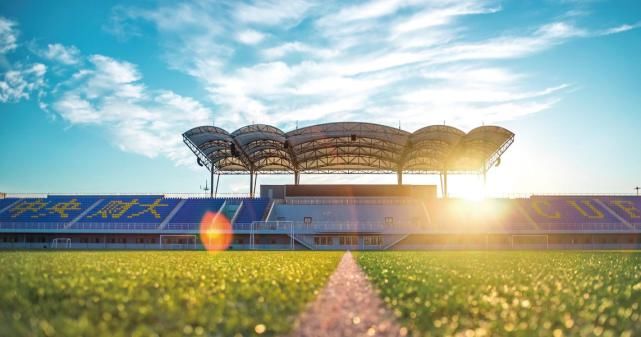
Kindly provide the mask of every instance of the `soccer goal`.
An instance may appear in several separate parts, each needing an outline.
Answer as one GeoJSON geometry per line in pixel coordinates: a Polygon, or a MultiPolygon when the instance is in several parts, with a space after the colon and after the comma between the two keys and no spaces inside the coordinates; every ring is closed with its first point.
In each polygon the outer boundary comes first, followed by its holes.
{"type": "Polygon", "coordinates": [[[520,234],[516,235],[511,235],[511,248],[535,248],[545,247],[547,250],[549,247],[549,236],[546,234],[520,234]]]}
{"type": "Polygon", "coordinates": [[[51,248],[56,249],[60,248],[63,249],[69,249],[71,246],[71,238],[55,238],[52,240],[51,247],[51,248]]]}
{"type": "Polygon", "coordinates": [[[198,238],[197,235],[193,235],[185,234],[184,235],[178,234],[174,235],[168,234],[170,235],[160,235],[159,246],[160,249],[196,249],[197,247],[198,238]]]}

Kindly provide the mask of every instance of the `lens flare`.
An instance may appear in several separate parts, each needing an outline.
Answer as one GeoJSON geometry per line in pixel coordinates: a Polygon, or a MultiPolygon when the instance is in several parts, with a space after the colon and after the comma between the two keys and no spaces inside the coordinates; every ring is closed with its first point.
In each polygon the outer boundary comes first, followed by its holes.
{"type": "Polygon", "coordinates": [[[225,250],[230,246],[233,234],[231,224],[224,214],[213,212],[207,212],[201,221],[200,228],[200,239],[204,247],[210,252],[217,252],[225,250]]]}

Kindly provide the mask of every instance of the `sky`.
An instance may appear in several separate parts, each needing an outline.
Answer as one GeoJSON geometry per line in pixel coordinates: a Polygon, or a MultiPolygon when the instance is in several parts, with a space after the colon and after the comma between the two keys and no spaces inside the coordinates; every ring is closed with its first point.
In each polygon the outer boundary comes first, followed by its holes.
{"type": "MultiPolygon", "coordinates": [[[[449,189],[453,195],[487,194],[501,197],[541,193],[633,193],[641,178],[641,1],[542,0],[538,1],[459,0],[311,1],[302,0],[234,1],[20,1],[0,2],[0,192],[97,193],[197,193],[209,175],[183,143],[181,134],[192,127],[213,124],[231,131],[250,123],[270,124],[287,131],[295,127],[335,121],[365,121],[400,127],[410,132],[427,125],[444,123],[468,131],[482,125],[501,125],[517,134],[513,145],[503,157],[501,165],[490,171],[485,189],[479,176],[451,176],[449,189]]],[[[300,183],[396,183],[396,176],[303,175],[300,183]]],[[[220,193],[247,193],[249,177],[221,177],[220,193]]],[[[405,176],[404,183],[437,184],[438,176],[405,176]]],[[[292,176],[260,176],[258,184],[292,183],[292,176]]]]}

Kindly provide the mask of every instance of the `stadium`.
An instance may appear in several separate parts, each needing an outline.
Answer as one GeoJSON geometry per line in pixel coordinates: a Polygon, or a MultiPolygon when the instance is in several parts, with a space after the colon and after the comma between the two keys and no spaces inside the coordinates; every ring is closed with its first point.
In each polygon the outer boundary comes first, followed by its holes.
{"type": "Polygon", "coordinates": [[[209,170],[212,184],[210,197],[182,198],[164,195],[48,195],[38,198],[5,198],[0,200],[0,248],[36,249],[203,249],[205,244],[201,224],[207,213],[229,225],[214,229],[232,238],[228,248],[234,250],[394,250],[441,249],[641,249],[641,198],[634,196],[532,196],[528,198],[472,200],[448,198],[447,183],[449,174],[484,174],[501,161],[501,156],[513,143],[515,134],[499,126],[481,126],[466,133],[452,126],[434,125],[421,128],[412,133],[382,125],[368,123],[342,122],[316,125],[285,132],[270,125],[248,125],[230,133],[214,126],[199,126],[183,133],[184,142],[195,155],[199,164],[209,170]],[[360,174],[397,174],[398,185],[298,185],[300,175],[325,173],[360,174]],[[250,190],[246,198],[216,198],[215,177],[226,174],[249,175],[250,190]],[[442,198],[437,198],[437,185],[403,185],[403,173],[440,175],[442,198]],[[294,185],[262,185],[257,196],[255,185],[259,174],[293,174],[294,185]]]}
{"type": "Polygon", "coordinates": [[[35,1],[0,1],[0,337],[641,337],[641,113],[641,1],[399,0],[187,0],[35,1]]]}

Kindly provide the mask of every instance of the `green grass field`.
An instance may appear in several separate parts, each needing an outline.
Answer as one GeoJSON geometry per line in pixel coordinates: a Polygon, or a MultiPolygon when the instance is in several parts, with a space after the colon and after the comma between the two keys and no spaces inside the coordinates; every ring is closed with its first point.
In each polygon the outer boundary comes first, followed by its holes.
{"type": "MultiPolygon", "coordinates": [[[[343,252],[226,252],[214,255],[203,252],[0,252],[0,336],[279,336],[290,330],[297,315],[322,287],[337,265],[343,252]]],[[[359,252],[354,256],[380,291],[380,295],[400,322],[414,336],[585,336],[626,337],[639,336],[641,332],[641,253],[621,252],[359,252]]]]}
{"type": "Polygon", "coordinates": [[[289,330],[297,314],[324,284],[335,268],[342,253],[302,252],[226,252],[216,255],[198,252],[0,252],[1,273],[0,280],[0,336],[225,336],[278,335],[289,330]]]}
{"type": "Polygon", "coordinates": [[[367,252],[357,254],[357,260],[381,292],[381,296],[401,322],[416,336],[463,336],[467,337],[490,336],[584,336],[625,337],[641,336],[641,254],[621,252],[367,252]]]}

